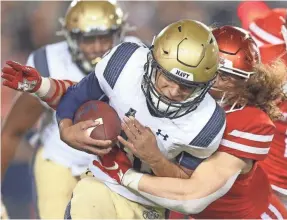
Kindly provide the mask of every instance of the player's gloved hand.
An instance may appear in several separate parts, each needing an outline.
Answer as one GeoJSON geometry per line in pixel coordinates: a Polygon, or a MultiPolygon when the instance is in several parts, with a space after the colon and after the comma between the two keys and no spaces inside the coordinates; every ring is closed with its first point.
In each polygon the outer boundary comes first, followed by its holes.
{"type": "Polygon", "coordinates": [[[103,156],[100,157],[100,161],[93,160],[93,165],[97,166],[100,169],[105,173],[114,179],[120,184],[122,184],[122,181],[124,177],[128,170],[132,169],[132,164],[131,162],[124,151],[120,148],[118,146],[114,146],[112,150],[107,154],[103,156]]]}
{"type": "Polygon", "coordinates": [[[42,83],[42,78],[41,76],[35,68],[27,66],[21,65],[21,64],[14,61],[7,61],[6,64],[10,67],[6,67],[2,68],[2,76],[1,76],[4,80],[3,85],[15,90],[32,93],[36,92],[40,87],[42,83]]]}

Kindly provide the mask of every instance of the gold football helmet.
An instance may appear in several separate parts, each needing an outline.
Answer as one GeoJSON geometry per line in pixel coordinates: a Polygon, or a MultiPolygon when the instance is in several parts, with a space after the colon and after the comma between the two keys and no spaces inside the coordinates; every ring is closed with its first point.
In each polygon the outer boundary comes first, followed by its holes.
{"type": "Polygon", "coordinates": [[[84,1],[74,0],[70,5],[66,13],[65,18],[61,19],[62,29],[59,33],[65,36],[68,43],[71,54],[73,59],[84,72],[89,73],[100,59],[100,57],[96,57],[96,58],[90,61],[86,58],[79,48],[79,42],[78,42],[81,37],[93,37],[109,35],[109,36],[113,35],[113,46],[114,46],[120,43],[124,37],[126,30],[126,17],[123,12],[119,6],[108,1],[84,1]]]}
{"type": "Polygon", "coordinates": [[[157,116],[171,118],[178,118],[196,109],[196,108],[203,99],[205,95],[211,86],[215,78],[219,63],[219,50],[215,39],[210,28],[200,22],[192,20],[181,20],[168,26],[159,33],[155,38],[152,45],[145,68],[146,70],[143,82],[142,88],[147,98],[149,105],[157,116]],[[155,88],[155,83],[156,76],[159,72],[163,74],[169,79],[181,85],[191,89],[192,93],[188,99],[182,102],[176,102],[162,96],[155,88]]]}

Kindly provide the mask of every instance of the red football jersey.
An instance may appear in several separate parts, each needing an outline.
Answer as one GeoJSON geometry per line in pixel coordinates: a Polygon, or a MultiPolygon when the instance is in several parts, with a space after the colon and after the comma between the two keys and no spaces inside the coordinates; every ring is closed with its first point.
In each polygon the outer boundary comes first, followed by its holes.
{"type": "Polygon", "coordinates": [[[227,112],[226,119],[226,128],[220,145],[218,150],[226,152],[235,156],[243,158],[252,159],[256,161],[265,159],[269,151],[270,146],[275,132],[275,127],[273,123],[266,113],[257,108],[248,106],[240,110],[228,113],[227,112]]]}
{"type": "MultiPolygon", "coordinates": [[[[221,144],[218,151],[226,152],[237,157],[251,159],[255,161],[252,170],[245,174],[240,174],[232,187],[224,196],[210,204],[210,205],[199,214],[191,215],[190,218],[195,219],[262,219],[282,219],[287,218],[287,211],[277,198],[272,193],[271,187],[268,178],[266,174],[260,166],[258,166],[258,162],[266,158],[275,132],[275,126],[266,113],[254,107],[246,107],[241,110],[231,112],[226,114],[226,127],[221,144]]],[[[180,217],[178,213],[172,213],[171,218],[180,217]]]]}
{"type": "Polygon", "coordinates": [[[287,12],[286,8],[268,9],[264,3],[254,2],[242,2],[238,9],[238,15],[242,23],[243,28],[248,29],[248,30],[259,47],[270,44],[275,45],[281,44],[285,44],[282,32],[282,29],[281,29],[285,22],[284,20],[287,16],[287,12]]]}
{"type": "MultiPolygon", "coordinates": [[[[273,193],[270,187],[266,173],[262,169],[261,167],[255,164],[252,170],[248,174],[240,175],[233,186],[228,193],[219,199],[212,203],[204,210],[198,214],[190,215],[188,219],[287,219],[287,210],[273,193]]],[[[176,212],[171,212],[168,219],[183,219],[187,217],[183,214],[181,214],[176,212]]]]}
{"type": "Polygon", "coordinates": [[[277,191],[283,194],[287,195],[287,101],[280,104],[280,108],[284,115],[284,119],[279,121],[275,121],[276,131],[274,137],[268,156],[264,161],[260,162],[260,164],[268,175],[270,183],[272,184],[272,188],[277,191]]]}
{"type": "Polygon", "coordinates": [[[262,168],[255,163],[254,167],[249,173],[244,175],[240,175],[230,190],[224,196],[210,204],[209,206],[200,213],[195,215],[191,215],[191,218],[198,219],[251,219],[261,219],[265,215],[272,217],[268,219],[280,219],[280,216],[284,216],[287,217],[287,213],[283,213],[278,210],[277,205],[273,203],[270,199],[272,195],[271,189],[266,173],[262,169],[262,168]],[[269,207],[271,206],[275,211],[270,213],[269,207]]]}
{"type": "Polygon", "coordinates": [[[260,46],[260,51],[261,59],[262,63],[267,64],[268,64],[277,59],[281,59],[287,66],[287,54],[286,45],[284,44],[280,44],[278,45],[265,45],[261,47],[260,46]]]}
{"type": "Polygon", "coordinates": [[[252,218],[256,219],[268,216],[272,218],[279,218],[284,215],[287,218],[287,213],[281,213],[274,202],[270,200],[272,192],[268,178],[266,174],[261,167],[257,165],[257,161],[263,160],[267,156],[273,137],[275,131],[275,127],[268,115],[259,109],[252,107],[246,107],[241,110],[233,112],[227,113],[226,118],[226,127],[221,144],[218,150],[231,154],[237,157],[252,159],[255,161],[254,165],[251,171],[246,174],[241,174],[226,195],[215,201],[200,213],[196,215],[192,215],[192,218],[203,218],[207,219],[222,218],[235,218],[239,219],[246,218],[252,218]]]}

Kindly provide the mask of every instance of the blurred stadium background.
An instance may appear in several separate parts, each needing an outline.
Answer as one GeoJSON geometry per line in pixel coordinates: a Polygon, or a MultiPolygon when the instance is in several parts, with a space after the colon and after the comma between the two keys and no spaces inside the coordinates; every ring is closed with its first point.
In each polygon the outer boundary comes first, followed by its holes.
{"type": "MultiPolygon", "coordinates": [[[[62,37],[56,36],[56,31],[60,29],[58,18],[63,17],[70,1],[1,1],[1,66],[4,66],[6,60],[14,60],[24,64],[28,56],[32,51],[44,45],[64,40],[62,37]]],[[[239,2],[217,1],[186,1],[176,2],[171,1],[167,2],[163,1],[120,1],[119,3],[123,10],[129,14],[128,20],[131,25],[137,26],[137,30],[133,34],[139,37],[145,42],[150,43],[153,37],[157,33],[168,24],[180,19],[186,18],[195,19],[203,22],[208,25],[221,25],[225,24],[240,25],[236,12],[237,7],[239,2]]],[[[29,168],[29,163],[34,150],[23,139],[23,143],[19,149],[15,158],[8,171],[4,182],[2,182],[2,193],[4,202],[6,205],[11,218],[33,218],[33,209],[31,203],[31,190],[29,168]]],[[[2,125],[17,94],[9,89],[5,88],[1,86],[1,119],[2,125]]],[[[271,8],[280,7],[286,7],[286,2],[282,1],[266,2],[271,8]]]]}

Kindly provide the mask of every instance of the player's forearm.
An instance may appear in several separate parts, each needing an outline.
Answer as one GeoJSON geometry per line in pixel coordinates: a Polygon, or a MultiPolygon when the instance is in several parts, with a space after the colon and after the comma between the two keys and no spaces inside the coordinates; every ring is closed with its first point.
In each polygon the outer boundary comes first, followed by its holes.
{"type": "Polygon", "coordinates": [[[172,162],[168,160],[164,157],[162,157],[154,163],[152,164],[150,164],[152,170],[155,175],[161,177],[171,177],[176,178],[187,179],[191,176],[183,170],[179,165],[172,162]]]}
{"type": "Polygon", "coordinates": [[[126,172],[122,179],[122,184],[131,189],[138,191],[140,194],[158,204],[169,209],[189,214],[194,214],[201,211],[214,201],[228,192],[234,183],[241,171],[245,163],[237,158],[224,153],[217,153],[200,164],[189,179],[184,179],[164,177],[157,177],[139,173],[131,169],[126,172]]]}
{"type": "Polygon", "coordinates": [[[66,92],[69,87],[74,84],[76,84],[76,83],[69,80],[58,80],[51,78],[46,78],[42,77],[42,83],[39,89],[36,93],[37,96],[42,100],[48,104],[51,108],[56,109],[57,106],[61,98],[66,92]]]}
{"type": "Polygon", "coordinates": [[[184,179],[172,178],[167,177],[165,178],[161,178],[153,177],[148,175],[144,175],[141,179],[139,183],[139,189],[140,191],[148,193],[152,195],[170,199],[179,200],[183,201],[185,197],[188,193],[191,198],[194,197],[192,191],[192,189],[196,187],[195,183],[190,184],[190,180],[188,183],[188,180],[184,179]]]}
{"type": "Polygon", "coordinates": [[[65,130],[73,125],[73,121],[70,119],[64,119],[59,122],[59,126],[60,136],[61,140],[68,144],[69,144],[69,140],[68,142],[69,137],[66,136],[65,132],[68,130],[65,130]]]}
{"type": "Polygon", "coordinates": [[[196,180],[186,179],[182,179],[170,177],[158,177],[139,173],[133,170],[129,170],[125,175],[123,179],[123,185],[140,192],[147,193],[151,195],[170,199],[179,200],[184,200],[187,194],[191,199],[193,196],[193,192],[195,188],[200,188],[199,184],[196,183],[196,180]]]}
{"type": "Polygon", "coordinates": [[[44,111],[44,107],[37,98],[28,93],[21,93],[20,95],[13,104],[13,105],[3,124],[1,135],[1,163],[2,179],[11,161],[13,160],[16,150],[25,134],[26,134],[28,130],[32,128],[39,118],[44,111]]]}
{"type": "Polygon", "coordinates": [[[138,173],[130,169],[125,175],[122,181],[123,185],[138,192],[143,196],[159,205],[168,209],[180,212],[187,214],[195,214],[199,210],[198,203],[193,201],[198,199],[197,191],[200,187],[199,182],[197,185],[196,180],[191,181],[190,179],[181,179],[165,177],[157,177],[144,174],[138,173]]]}
{"type": "Polygon", "coordinates": [[[22,138],[20,137],[22,136],[5,135],[1,135],[1,179],[3,182],[5,174],[9,166],[15,155],[16,150],[19,145],[22,138]]]}
{"type": "Polygon", "coordinates": [[[73,123],[71,119],[64,119],[59,122],[59,127],[60,135],[62,138],[63,134],[63,133],[65,130],[66,129],[73,125],[73,123]]]}

